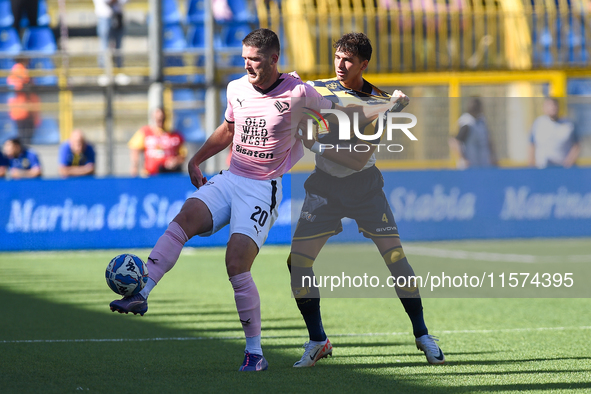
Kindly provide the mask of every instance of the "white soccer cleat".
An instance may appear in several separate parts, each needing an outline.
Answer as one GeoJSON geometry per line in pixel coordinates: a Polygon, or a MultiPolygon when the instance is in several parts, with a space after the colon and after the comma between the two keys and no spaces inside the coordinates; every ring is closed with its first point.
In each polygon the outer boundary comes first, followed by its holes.
{"type": "Polygon", "coordinates": [[[428,362],[433,365],[441,364],[445,364],[445,358],[443,353],[440,348],[435,341],[439,341],[439,339],[431,335],[423,335],[415,340],[416,345],[418,349],[424,352],[428,362]]]}
{"type": "Polygon", "coordinates": [[[306,342],[304,345],[305,351],[301,359],[292,366],[295,367],[310,367],[314,366],[317,361],[330,355],[332,358],[332,345],[327,337],[326,341],[322,342],[318,344],[314,344],[310,342],[306,342]]]}

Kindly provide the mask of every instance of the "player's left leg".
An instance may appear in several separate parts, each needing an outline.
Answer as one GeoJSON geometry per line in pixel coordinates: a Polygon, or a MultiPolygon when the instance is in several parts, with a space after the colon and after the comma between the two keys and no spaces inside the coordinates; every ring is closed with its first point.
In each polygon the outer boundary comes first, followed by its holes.
{"type": "Polygon", "coordinates": [[[228,275],[234,290],[236,306],[246,339],[245,358],[239,371],[258,371],[267,369],[268,365],[263,355],[261,343],[261,324],[260,299],[258,291],[250,272],[253,262],[266,239],[270,229],[278,216],[277,209],[281,201],[282,193],[280,180],[260,181],[231,175],[234,179],[234,186],[231,207],[230,230],[230,239],[228,243],[226,255],[226,266],[228,275]]]}
{"type": "Polygon", "coordinates": [[[415,274],[405,255],[399,237],[372,237],[373,242],[375,243],[396,283],[405,283],[404,287],[396,286],[395,290],[411,321],[417,347],[425,353],[427,359],[430,364],[443,364],[445,360],[444,356],[439,346],[435,343],[438,339],[429,334],[424,320],[422,303],[419,291],[415,281],[410,280],[415,274]],[[400,277],[407,278],[403,281],[395,281],[400,277]]]}
{"type": "Polygon", "coordinates": [[[267,369],[268,364],[264,358],[261,343],[261,325],[260,296],[251,274],[250,270],[258,252],[258,247],[252,239],[245,234],[233,233],[228,244],[226,254],[226,266],[229,279],[233,287],[236,306],[246,339],[245,358],[240,370],[245,371],[251,370],[255,371],[267,369]]]}

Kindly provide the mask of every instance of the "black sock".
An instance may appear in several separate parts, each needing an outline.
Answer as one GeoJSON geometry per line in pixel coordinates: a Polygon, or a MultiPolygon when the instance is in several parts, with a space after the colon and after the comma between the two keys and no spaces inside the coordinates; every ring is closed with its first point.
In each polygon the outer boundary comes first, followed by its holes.
{"type": "Polygon", "coordinates": [[[312,267],[314,260],[306,256],[295,253],[291,253],[287,261],[291,276],[292,290],[298,307],[303,317],[309,333],[310,340],[315,341],[323,341],[327,339],[322,322],[320,310],[320,298],[319,289],[314,286],[314,273],[312,267]],[[311,279],[310,281],[306,280],[302,281],[302,277],[311,279]]]}
{"type": "Polygon", "coordinates": [[[415,283],[406,283],[411,276],[416,276],[405,255],[402,247],[396,247],[386,252],[383,257],[391,273],[392,277],[397,278],[401,276],[407,279],[403,282],[407,285],[403,287],[396,286],[395,290],[411,321],[413,328],[413,333],[416,338],[428,334],[428,330],[424,321],[422,303],[419,291],[415,283]]]}

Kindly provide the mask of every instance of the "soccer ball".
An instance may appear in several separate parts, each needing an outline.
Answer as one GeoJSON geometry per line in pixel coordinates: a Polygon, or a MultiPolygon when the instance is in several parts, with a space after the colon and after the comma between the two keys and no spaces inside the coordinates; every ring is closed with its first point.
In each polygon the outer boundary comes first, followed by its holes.
{"type": "Polygon", "coordinates": [[[108,265],[106,271],[106,280],[109,287],[116,293],[128,297],[139,293],[144,287],[148,280],[148,270],[146,265],[139,257],[132,254],[122,254],[112,259],[108,265]]]}

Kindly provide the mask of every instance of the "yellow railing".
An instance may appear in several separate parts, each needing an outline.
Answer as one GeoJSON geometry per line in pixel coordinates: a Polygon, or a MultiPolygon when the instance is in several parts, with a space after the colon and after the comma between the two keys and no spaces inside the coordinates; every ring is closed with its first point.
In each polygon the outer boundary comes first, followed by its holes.
{"type": "Polygon", "coordinates": [[[534,0],[534,4],[529,0],[464,0],[450,1],[390,0],[390,7],[383,7],[388,1],[340,0],[284,0],[280,10],[274,1],[257,0],[261,26],[277,29],[282,25],[288,61],[301,73],[320,74],[330,72],[332,65],[332,44],[344,33],[358,31],[366,33],[372,42],[374,51],[372,63],[377,72],[411,72],[465,70],[527,70],[539,68],[588,67],[591,51],[591,11],[586,0],[558,1],[534,0]]]}

